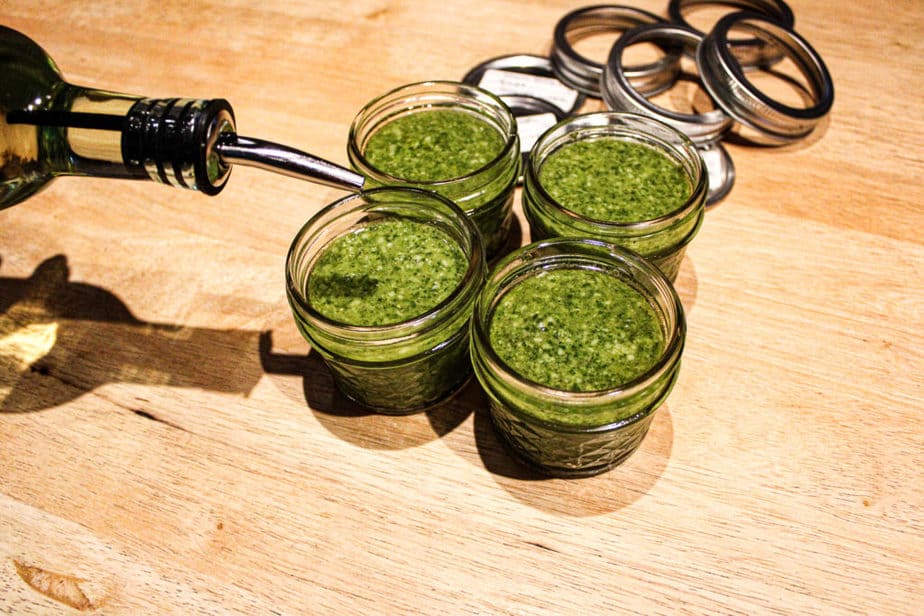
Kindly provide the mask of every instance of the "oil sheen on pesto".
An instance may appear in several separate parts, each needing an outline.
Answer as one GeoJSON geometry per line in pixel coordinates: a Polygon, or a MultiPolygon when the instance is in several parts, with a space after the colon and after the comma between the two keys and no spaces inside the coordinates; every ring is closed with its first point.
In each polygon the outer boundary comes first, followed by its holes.
{"type": "Polygon", "coordinates": [[[643,144],[614,137],[576,140],[559,148],[548,156],[539,171],[540,183],[554,200],[567,209],[588,218],[610,222],[637,222],[658,218],[682,207],[691,194],[690,182],[682,167],[664,153],[643,144]]]}
{"type": "Polygon", "coordinates": [[[496,354],[511,368],[531,381],[560,390],[578,392],[610,389],[626,383],[641,375],[654,365],[663,351],[665,340],[656,313],[645,297],[628,284],[614,276],[594,270],[580,269],[555,269],[526,278],[511,289],[500,301],[491,320],[489,337],[496,354]]]}
{"type": "Polygon", "coordinates": [[[323,252],[309,274],[307,285],[307,296],[314,309],[329,319],[350,325],[377,326],[399,323],[421,315],[433,308],[448,297],[461,281],[467,268],[467,260],[458,244],[445,232],[429,224],[405,220],[389,220],[368,225],[334,240],[323,252]]]}
{"type": "Polygon", "coordinates": [[[364,155],[373,166],[390,175],[410,181],[437,181],[457,178],[481,169],[496,158],[504,148],[505,141],[501,133],[486,120],[467,112],[443,109],[409,113],[389,122],[371,136],[364,150],[364,155]]]}

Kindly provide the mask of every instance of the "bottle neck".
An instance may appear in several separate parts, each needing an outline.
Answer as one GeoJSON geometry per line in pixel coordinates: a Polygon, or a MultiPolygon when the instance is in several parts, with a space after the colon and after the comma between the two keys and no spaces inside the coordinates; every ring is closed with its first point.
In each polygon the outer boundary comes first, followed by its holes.
{"type": "Polygon", "coordinates": [[[234,133],[234,115],[229,103],[222,99],[152,99],[62,84],[59,89],[25,109],[8,111],[6,120],[9,125],[33,125],[38,130],[40,147],[46,152],[44,159],[51,175],[79,175],[104,177],[148,179],[213,195],[222,190],[231,168],[222,162],[215,146],[222,133],[234,133]]]}
{"type": "Polygon", "coordinates": [[[234,116],[230,104],[223,99],[204,100],[200,99],[154,99],[145,98],[137,101],[127,113],[121,133],[121,151],[124,164],[134,173],[143,173],[150,179],[174,186],[197,190],[210,195],[219,193],[227,180],[231,167],[222,161],[216,146],[221,135],[235,132],[234,116]]]}

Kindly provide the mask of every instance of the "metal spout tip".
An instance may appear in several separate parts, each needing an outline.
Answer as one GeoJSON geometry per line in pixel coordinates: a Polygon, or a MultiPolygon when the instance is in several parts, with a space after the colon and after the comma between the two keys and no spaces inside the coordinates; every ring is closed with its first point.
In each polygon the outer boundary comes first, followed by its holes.
{"type": "Polygon", "coordinates": [[[214,148],[224,164],[240,164],[256,167],[331,187],[352,191],[361,191],[364,185],[365,177],[344,167],[299,150],[275,143],[242,136],[232,133],[228,133],[221,136],[214,148]]]}

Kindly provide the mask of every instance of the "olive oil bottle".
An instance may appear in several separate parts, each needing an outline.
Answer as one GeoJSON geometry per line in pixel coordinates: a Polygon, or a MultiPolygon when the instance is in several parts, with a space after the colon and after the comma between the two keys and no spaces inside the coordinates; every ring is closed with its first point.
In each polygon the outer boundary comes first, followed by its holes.
{"type": "Polygon", "coordinates": [[[362,187],[363,177],[335,164],[288,147],[236,135],[234,111],[225,99],[148,98],[67,84],[52,58],[36,43],[22,33],[0,25],[0,211],[30,197],[58,176],[86,176],[151,180],[212,195],[222,191],[234,162],[256,166],[328,185],[355,190],[362,187]]]}

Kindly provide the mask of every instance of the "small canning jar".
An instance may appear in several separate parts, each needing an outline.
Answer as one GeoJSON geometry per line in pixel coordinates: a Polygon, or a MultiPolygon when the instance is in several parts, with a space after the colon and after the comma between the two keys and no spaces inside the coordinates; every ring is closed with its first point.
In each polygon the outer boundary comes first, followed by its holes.
{"type": "Polygon", "coordinates": [[[594,112],[566,119],[546,131],[534,145],[524,173],[523,210],[529,223],[532,241],[555,237],[589,237],[611,242],[637,252],[658,266],[671,281],[675,281],[686,247],[697,233],[702,222],[708,189],[707,173],[701,157],[692,141],[682,133],[661,121],[635,114],[619,112],[594,112]],[[577,142],[587,142],[606,138],[615,139],[652,148],[677,164],[686,178],[689,189],[688,196],[674,209],[651,219],[610,221],[588,217],[565,207],[550,195],[548,186],[543,185],[543,166],[552,155],[577,142]]]}
{"type": "MultiPolygon", "coordinates": [[[[590,476],[620,464],[638,448],[646,435],[656,410],[665,402],[677,378],[685,339],[685,320],[682,306],[673,286],[658,269],[633,252],[608,243],[590,239],[556,238],[530,244],[502,258],[488,277],[473,313],[471,353],[475,374],[490,399],[490,413],[497,432],[517,456],[546,474],[562,477],[590,476]],[[574,310],[574,318],[587,320],[580,311],[581,291],[561,286],[554,297],[536,296],[539,307],[527,305],[525,294],[509,295],[528,280],[549,276],[550,272],[560,272],[566,277],[582,271],[585,277],[570,278],[575,287],[587,283],[587,271],[615,277],[614,284],[630,290],[625,301],[635,306],[650,306],[649,335],[661,339],[642,365],[631,365],[637,356],[625,355],[628,369],[618,383],[583,392],[548,386],[526,377],[523,373],[541,362],[568,371],[577,359],[567,359],[569,341],[555,349],[544,345],[538,330],[552,327],[551,322],[574,310]],[[499,354],[505,334],[501,314],[504,299],[521,302],[521,313],[535,319],[534,336],[520,336],[539,356],[519,369],[510,366],[524,359],[502,359],[499,354]],[[562,304],[561,311],[542,309],[541,302],[562,304]]],[[[618,313],[616,329],[624,327],[626,309],[609,303],[595,314],[618,313]]],[[[616,336],[588,342],[595,348],[625,344],[616,336]]],[[[588,322],[584,327],[595,338],[601,322],[588,322]]],[[[572,333],[555,333],[563,341],[572,333]]],[[[579,358],[581,351],[569,351],[579,358]]]]}
{"type": "MultiPolygon", "coordinates": [[[[402,86],[376,98],[365,105],[355,117],[350,128],[347,151],[351,166],[370,180],[369,185],[403,185],[434,191],[453,201],[470,216],[483,236],[487,257],[493,258],[506,244],[513,220],[512,207],[514,192],[520,171],[520,148],[515,119],[507,105],[495,95],[476,86],[450,81],[429,81],[402,86]],[[486,124],[497,139],[496,152],[492,151],[480,166],[444,177],[413,177],[412,173],[392,173],[371,162],[367,152],[370,142],[383,128],[410,115],[432,111],[458,111],[486,124]]],[[[419,158],[425,164],[445,156],[452,157],[453,145],[445,145],[444,134],[419,158]]],[[[430,140],[432,136],[408,130],[404,133],[410,139],[430,140]]],[[[414,151],[413,144],[401,143],[397,148],[414,151]]],[[[459,160],[463,166],[469,161],[459,160]]]]}
{"type": "MultiPolygon", "coordinates": [[[[286,259],[286,283],[287,297],[300,332],[325,361],[342,393],[363,406],[382,414],[406,414],[426,409],[444,400],[464,385],[472,375],[469,354],[469,328],[471,311],[485,276],[485,257],[480,235],[468,217],[453,203],[434,193],[410,188],[384,187],[346,196],[322,209],[306,223],[294,238],[286,259]],[[445,299],[421,313],[400,322],[371,326],[346,324],[324,315],[318,309],[310,291],[310,280],[320,260],[335,241],[358,234],[384,222],[419,223],[430,233],[441,232],[459,247],[461,279],[445,299]]],[[[341,279],[352,278],[343,283],[343,294],[368,301],[366,289],[377,284],[372,272],[364,269],[352,275],[337,274],[341,279]]],[[[441,266],[438,262],[413,267],[441,266]]],[[[408,254],[407,259],[419,259],[419,255],[408,254]]]]}

